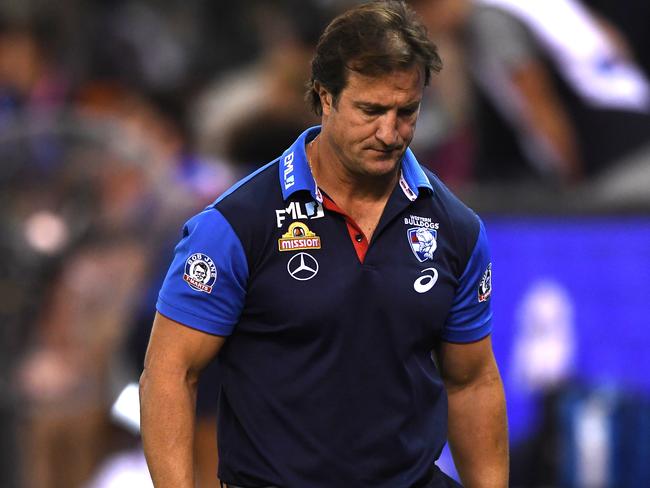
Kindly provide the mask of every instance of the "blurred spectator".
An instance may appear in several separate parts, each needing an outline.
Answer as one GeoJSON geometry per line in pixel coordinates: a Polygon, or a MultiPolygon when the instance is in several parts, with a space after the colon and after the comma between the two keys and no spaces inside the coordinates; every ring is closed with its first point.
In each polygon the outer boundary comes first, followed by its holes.
{"type": "MultiPolygon", "coordinates": [[[[183,133],[179,125],[141,97],[114,86],[100,84],[88,87],[84,92],[83,110],[87,113],[99,114],[106,113],[116,116],[128,135],[126,139],[135,143],[140,150],[136,153],[147,160],[146,170],[152,180],[156,193],[157,206],[149,216],[148,231],[156,237],[147,239],[148,261],[155,272],[150,272],[143,285],[141,299],[133,313],[127,340],[128,366],[131,377],[124,379],[136,380],[143,363],[144,352],[150,331],[156,298],[165,269],[162,263],[166,262],[183,223],[188,216],[204,207],[235,182],[236,171],[227,163],[222,160],[197,156],[190,151],[187,142],[188,136],[183,133]]],[[[216,482],[216,423],[214,418],[218,384],[215,366],[211,366],[204,375],[198,401],[199,409],[197,420],[199,424],[195,441],[201,456],[197,465],[199,486],[214,486],[216,482]]],[[[120,465],[107,464],[101,483],[115,483],[124,473],[120,474],[120,466],[133,455],[135,460],[131,467],[133,474],[137,468],[141,453],[137,450],[114,459],[120,465]]]]}
{"type": "Polygon", "coordinates": [[[12,321],[4,322],[11,349],[14,392],[7,397],[21,403],[19,437],[24,454],[23,473],[5,485],[45,488],[82,486],[110,448],[112,435],[108,423],[108,410],[117,390],[127,380],[123,355],[124,343],[140,313],[145,315],[150,325],[153,303],[146,290],[158,283],[147,271],[166,256],[185,217],[209,203],[216,196],[235,181],[229,165],[197,157],[188,150],[177,124],[141,96],[116,84],[88,84],[76,98],[75,105],[62,106],[61,115],[39,122],[38,130],[32,129],[30,112],[23,110],[17,116],[26,123],[17,124],[0,140],[0,152],[11,168],[0,180],[5,207],[0,215],[0,226],[10,229],[2,264],[8,280],[21,273],[20,282],[7,282],[21,298],[24,310],[15,310],[12,321]],[[58,149],[45,167],[29,152],[34,135],[51,141],[58,149]]]}
{"type": "Polygon", "coordinates": [[[636,0],[585,0],[585,4],[600,15],[612,22],[620,32],[624,32],[626,38],[629,43],[631,50],[646,74],[650,74],[650,52],[647,47],[650,46],[650,31],[648,28],[648,19],[650,19],[650,3],[636,0]]]}
{"type": "Polygon", "coordinates": [[[99,121],[109,129],[103,135],[111,149],[132,161],[145,172],[152,191],[156,192],[160,205],[155,211],[163,216],[157,220],[169,228],[187,216],[187,212],[206,205],[233,183],[236,175],[231,165],[227,161],[197,154],[190,145],[191,136],[183,129],[182,117],[171,115],[173,108],[165,112],[165,105],[116,82],[106,81],[92,81],[80,89],[77,97],[76,110],[85,117],[99,121]]]}
{"type": "Polygon", "coordinates": [[[106,448],[106,418],[105,411],[109,393],[110,367],[117,349],[143,277],[146,256],[144,247],[135,238],[126,241],[102,242],[87,246],[69,259],[62,273],[52,284],[51,296],[44,309],[28,354],[24,359],[17,377],[24,405],[25,426],[22,437],[26,450],[25,486],[42,487],[62,487],[78,486],[90,475],[106,448]]]}
{"type": "Polygon", "coordinates": [[[23,322],[34,313],[43,300],[44,283],[52,269],[49,256],[61,251],[71,236],[59,217],[50,211],[29,213],[32,198],[35,205],[47,203],[49,196],[58,189],[44,193],[45,178],[55,171],[61,154],[52,133],[40,130],[39,126],[53,118],[66,99],[68,87],[63,75],[49,56],[52,40],[46,23],[24,20],[16,21],[0,13],[0,161],[0,288],[3,292],[0,304],[0,392],[0,429],[3,433],[0,448],[0,485],[12,487],[19,484],[17,434],[17,394],[11,387],[19,354],[28,334],[23,322]]]}
{"type": "Polygon", "coordinates": [[[471,116],[473,112],[473,102],[470,83],[465,71],[465,53],[462,45],[450,35],[435,35],[435,41],[443,57],[444,68],[425,89],[418,121],[418,127],[411,145],[421,162],[431,169],[449,186],[460,191],[469,183],[473,181],[474,171],[473,159],[475,152],[474,138],[471,127],[471,116]]]}
{"type": "Polygon", "coordinates": [[[650,447],[650,426],[645,419],[650,418],[650,401],[642,395],[626,391],[624,387],[611,385],[593,385],[579,380],[575,365],[575,356],[579,346],[576,341],[574,300],[563,285],[551,280],[541,280],[532,284],[526,293],[518,310],[511,373],[519,390],[534,394],[538,402],[535,426],[527,437],[513,443],[511,454],[511,485],[515,488],[541,488],[551,486],[560,486],[569,488],[644,487],[650,479],[650,467],[635,451],[647,452],[650,447]]]}
{"type": "Polygon", "coordinates": [[[545,2],[498,0],[453,0],[425,1],[412,1],[426,20],[434,37],[441,34],[455,38],[463,47],[469,72],[476,85],[476,174],[480,181],[519,181],[531,179],[575,183],[607,172],[607,186],[614,187],[627,177],[622,173],[629,170],[638,177],[643,175],[650,156],[650,85],[640,70],[620,47],[622,36],[612,39],[613,25],[605,30],[583,6],[572,0],[557,0],[551,3],[545,2]]]}
{"type": "Polygon", "coordinates": [[[0,124],[6,124],[8,118],[19,115],[23,109],[33,113],[44,112],[60,107],[66,100],[69,90],[69,85],[63,73],[55,64],[50,50],[52,41],[51,26],[42,21],[13,21],[6,19],[0,19],[0,124]]]}
{"type": "Polygon", "coordinates": [[[315,4],[300,2],[286,2],[285,8],[272,8],[270,4],[259,3],[254,6],[255,29],[263,47],[261,54],[255,61],[228,73],[222,75],[199,96],[194,107],[194,126],[200,151],[222,157],[227,156],[249,167],[263,163],[254,149],[245,150],[243,139],[253,136],[257,139],[256,128],[270,136],[264,141],[265,149],[269,150],[263,158],[269,158],[268,154],[279,154],[292,142],[296,127],[300,128],[318,122],[306,108],[304,101],[305,85],[309,73],[311,57],[325,18],[325,11],[320,11],[315,4]],[[300,12],[310,14],[301,16],[300,12]]]}
{"type": "MultiPolygon", "coordinates": [[[[20,406],[20,437],[24,455],[22,486],[77,486],[88,476],[105,449],[105,407],[110,394],[111,369],[146,268],[144,241],[131,232],[143,207],[147,186],[143,172],[87,140],[83,134],[86,127],[68,122],[70,135],[66,135],[58,118],[51,126],[40,126],[40,134],[46,134],[60,146],[60,157],[55,161],[56,172],[41,169],[27,158],[10,181],[13,187],[6,218],[14,223],[8,267],[20,269],[32,269],[32,283],[21,279],[17,291],[40,298],[15,321],[13,333],[23,337],[13,343],[22,347],[13,353],[21,355],[13,381],[20,406]],[[65,462],[71,457],[75,459],[75,463],[65,462]]],[[[5,141],[5,145],[16,146],[15,141],[5,141]]]]}

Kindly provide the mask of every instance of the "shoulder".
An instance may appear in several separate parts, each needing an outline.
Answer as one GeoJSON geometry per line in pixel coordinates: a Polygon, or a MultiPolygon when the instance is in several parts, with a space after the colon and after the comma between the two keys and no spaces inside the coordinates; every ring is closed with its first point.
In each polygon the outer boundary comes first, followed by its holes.
{"type": "Polygon", "coordinates": [[[280,181],[279,166],[279,157],[239,181],[199,214],[188,221],[184,232],[198,230],[201,234],[214,237],[226,233],[237,240],[247,258],[249,266],[253,266],[269,244],[276,229],[276,210],[285,208],[280,181]],[[220,230],[221,234],[214,232],[220,230]]]}
{"type": "Polygon", "coordinates": [[[279,157],[243,178],[227,190],[200,213],[187,223],[195,221],[204,225],[204,221],[208,222],[215,219],[217,215],[228,223],[239,236],[240,230],[248,227],[255,228],[260,220],[263,214],[268,213],[268,209],[275,208],[282,202],[282,195],[278,173],[278,165],[279,157]]]}
{"type": "Polygon", "coordinates": [[[282,205],[282,195],[278,173],[278,158],[265,165],[237,182],[213,202],[186,222],[183,229],[183,237],[193,234],[205,236],[214,236],[216,232],[225,232],[232,233],[245,245],[246,237],[250,234],[259,234],[259,229],[269,223],[268,215],[274,215],[275,209],[282,205]]]}
{"type": "Polygon", "coordinates": [[[225,215],[229,214],[240,215],[255,212],[260,208],[268,204],[274,204],[277,200],[282,198],[280,183],[278,173],[278,166],[280,158],[276,158],[240,180],[227,190],[208,207],[216,209],[225,215]]]}
{"type": "Polygon", "coordinates": [[[482,4],[476,5],[473,9],[468,22],[470,27],[481,34],[487,35],[494,38],[499,38],[506,35],[519,36],[526,32],[525,25],[514,12],[509,10],[505,5],[499,5],[497,1],[496,5],[482,4]]]}
{"type": "Polygon", "coordinates": [[[473,257],[479,254],[489,257],[489,246],[484,225],[479,216],[469,207],[465,204],[433,173],[427,169],[423,168],[425,174],[429,180],[433,188],[432,198],[434,207],[437,211],[441,229],[446,229],[445,233],[453,250],[456,274],[459,276],[466,271],[473,257]]]}
{"type": "Polygon", "coordinates": [[[533,56],[536,50],[534,41],[528,29],[522,21],[510,12],[497,6],[485,5],[478,5],[474,9],[468,23],[468,39],[474,52],[480,52],[482,57],[503,63],[507,65],[511,65],[523,62],[533,56]]]}

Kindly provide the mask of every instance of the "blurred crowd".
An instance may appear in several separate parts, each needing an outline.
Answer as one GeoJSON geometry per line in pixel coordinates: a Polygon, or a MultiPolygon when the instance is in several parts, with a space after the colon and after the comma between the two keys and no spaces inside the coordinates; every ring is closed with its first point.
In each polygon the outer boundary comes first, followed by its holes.
{"type": "MultiPolygon", "coordinates": [[[[319,123],[303,100],[312,51],[324,24],[354,0],[292,0],[229,2],[198,0],[64,0],[57,2],[7,0],[0,5],[0,430],[0,487],[100,487],[100,470],[112,454],[137,447],[137,437],[117,426],[108,413],[120,390],[139,374],[158,289],[183,222],[247,173],[279,155],[305,127],[319,123]]],[[[440,49],[446,67],[425,94],[414,149],[420,160],[479,208],[498,207],[506,196],[539,195],[549,206],[560,201],[581,211],[586,201],[598,209],[650,209],[650,86],[646,75],[650,67],[650,3],[631,0],[594,0],[583,3],[571,0],[414,0],[409,2],[422,16],[440,49]]],[[[209,420],[214,413],[209,387],[198,402],[209,420]]],[[[196,442],[213,443],[210,420],[196,442]]],[[[205,486],[211,486],[212,461],[206,461],[205,486]]]]}

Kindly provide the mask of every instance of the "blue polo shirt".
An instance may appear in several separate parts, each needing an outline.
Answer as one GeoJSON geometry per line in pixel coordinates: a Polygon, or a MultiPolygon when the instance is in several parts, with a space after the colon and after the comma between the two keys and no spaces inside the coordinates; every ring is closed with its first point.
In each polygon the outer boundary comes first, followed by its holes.
{"type": "Polygon", "coordinates": [[[412,487],[426,477],[447,439],[447,398],[430,351],[441,341],[461,343],[477,341],[490,333],[491,266],[484,227],[479,218],[453,195],[434,175],[420,166],[409,149],[402,160],[400,181],[392,193],[370,243],[352,220],[317,188],[306,159],[305,146],[321,129],[316,127],[306,130],[284,154],[240,182],[210,206],[187,222],[157,302],[158,312],[182,324],[212,334],[229,336],[220,353],[223,381],[220,391],[218,429],[220,457],[219,476],[223,481],[245,486],[318,487],[412,487]]]}

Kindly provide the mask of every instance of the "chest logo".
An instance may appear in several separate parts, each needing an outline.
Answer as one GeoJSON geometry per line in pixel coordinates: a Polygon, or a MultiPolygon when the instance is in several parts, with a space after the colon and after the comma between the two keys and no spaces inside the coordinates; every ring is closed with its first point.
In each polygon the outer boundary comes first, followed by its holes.
{"type": "Polygon", "coordinates": [[[302,220],[324,218],[324,212],[322,204],[314,201],[305,203],[294,201],[289,203],[286,208],[275,210],[276,214],[276,223],[278,228],[282,227],[284,222],[288,217],[293,220],[304,219],[302,220]]]}
{"type": "Polygon", "coordinates": [[[432,268],[427,268],[421,271],[421,273],[430,272],[423,275],[416,279],[413,286],[415,291],[422,294],[430,290],[436,283],[438,279],[438,272],[435,268],[431,267],[432,268]]]}
{"type": "Polygon", "coordinates": [[[183,279],[192,289],[210,294],[217,277],[217,272],[216,267],[212,259],[206,255],[201,253],[193,253],[187,260],[185,264],[183,279]]]}
{"type": "Polygon", "coordinates": [[[433,259],[433,255],[437,247],[437,231],[426,227],[415,227],[407,229],[407,235],[409,243],[413,252],[419,261],[422,262],[433,259]]]}
{"type": "Polygon", "coordinates": [[[302,222],[294,222],[290,224],[287,232],[278,240],[278,245],[279,251],[288,251],[314,249],[321,249],[321,242],[320,237],[313,232],[302,222]]]}
{"type": "Polygon", "coordinates": [[[307,253],[301,252],[292,257],[287,264],[287,269],[291,277],[299,281],[306,281],[311,279],[318,273],[319,267],[318,263],[314,257],[307,253]]]}

